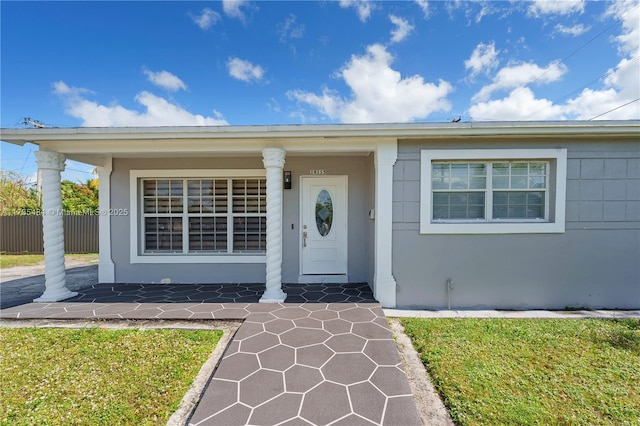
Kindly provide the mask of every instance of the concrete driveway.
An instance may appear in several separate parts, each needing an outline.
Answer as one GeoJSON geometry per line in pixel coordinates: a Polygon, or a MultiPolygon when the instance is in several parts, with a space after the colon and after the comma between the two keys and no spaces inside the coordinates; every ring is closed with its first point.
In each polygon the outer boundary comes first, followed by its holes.
{"type": "MultiPolygon", "coordinates": [[[[3,309],[32,302],[36,298],[42,295],[45,288],[44,263],[36,265],[13,267],[0,270],[0,309],[3,309]]],[[[70,290],[75,291],[87,288],[97,284],[98,280],[98,265],[76,260],[66,259],[65,264],[66,269],[67,285],[70,290]]]]}

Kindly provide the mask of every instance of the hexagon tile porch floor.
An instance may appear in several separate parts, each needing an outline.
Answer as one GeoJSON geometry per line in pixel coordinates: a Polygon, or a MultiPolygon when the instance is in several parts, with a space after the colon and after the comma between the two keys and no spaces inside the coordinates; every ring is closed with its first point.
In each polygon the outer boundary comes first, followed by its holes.
{"type": "MultiPolygon", "coordinates": [[[[108,284],[102,283],[78,290],[78,295],[64,302],[115,303],[124,302],[147,303],[188,303],[192,302],[213,303],[257,303],[265,290],[265,283],[247,284],[230,283],[226,284],[154,284],[124,283],[108,284]]],[[[347,283],[295,284],[283,283],[282,288],[287,295],[286,303],[305,303],[310,302],[333,303],[352,303],[375,302],[372,291],[367,283],[347,283]]]]}
{"type": "Polygon", "coordinates": [[[191,425],[421,425],[410,388],[385,317],[378,304],[346,304],[253,304],[245,307],[250,313],[238,330],[208,385],[190,421],[191,425]]]}

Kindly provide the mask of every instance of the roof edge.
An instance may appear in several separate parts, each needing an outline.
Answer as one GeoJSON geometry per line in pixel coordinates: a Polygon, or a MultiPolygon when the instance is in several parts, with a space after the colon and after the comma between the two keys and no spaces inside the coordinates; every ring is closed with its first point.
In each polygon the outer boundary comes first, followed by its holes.
{"type": "Polygon", "coordinates": [[[328,138],[351,137],[455,137],[491,135],[567,135],[590,134],[632,135],[640,133],[640,120],[604,120],[602,121],[542,121],[520,122],[516,121],[494,122],[426,123],[398,123],[283,125],[203,126],[112,127],[83,127],[61,128],[50,127],[33,129],[7,128],[0,129],[0,140],[21,145],[28,142],[35,143],[48,141],[105,140],[184,139],[252,139],[275,138],[328,138]]]}

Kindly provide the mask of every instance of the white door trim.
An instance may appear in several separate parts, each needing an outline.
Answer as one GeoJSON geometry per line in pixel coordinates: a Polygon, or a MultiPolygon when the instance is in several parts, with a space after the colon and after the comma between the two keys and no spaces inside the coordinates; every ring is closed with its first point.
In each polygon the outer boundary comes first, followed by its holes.
{"type": "MultiPolygon", "coordinates": [[[[348,261],[347,257],[348,253],[348,175],[324,175],[320,176],[308,175],[303,175],[299,177],[300,192],[299,197],[300,207],[299,212],[300,216],[299,223],[299,272],[298,283],[344,283],[348,282],[348,261]],[[305,212],[305,182],[320,180],[339,179],[344,191],[342,206],[339,205],[340,201],[335,199],[334,202],[338,201],[338,206],[341,210],[340,214],[344,216],[344,233],[339,248],[343,254],[341,256],[344,262],[339,272],[323,274],[313,273],[305,273],[304,260],[303,234],[305,231],[303,228],[305,220],[304,216],[305,212]]],[[[307,224],[309,228],[313,224],[307,224]]],[[[312,228],[306,231],[312,231],[312,228]]]]}

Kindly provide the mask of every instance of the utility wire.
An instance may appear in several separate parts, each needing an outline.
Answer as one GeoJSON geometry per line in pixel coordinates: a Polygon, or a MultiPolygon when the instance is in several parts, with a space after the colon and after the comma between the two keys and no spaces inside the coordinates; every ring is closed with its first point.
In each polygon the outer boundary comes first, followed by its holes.
{"type": "Polygon", "coordinates": [[[568,55],[561,59],[561,62],[563,62],[574,55],[603,34],[616,25],[622,21],[624,17],[631,13],[640,6],[638,5],[630,10],[604,29],[582,45],[568,55]]]}
{"type": "MultiPolygon", "coordinates": [[[[625,17],[640,7],[639,5],[634,7],[617,19],[594,36],[557,62],[558,63],[565,63],[565,61],[573,56],[583,49],[612,28],[622,22],[625,17]]],[[[568,94],[558,98],[551,103],[555,104],[559,100],[571,96],[572,94],[589,86],[600,79],[610,71],[608,70],[596,79],[593,80],[580,88],[573,91],[568,94]]],[[[534,83],[541,80],[545,75],[552,71],[550,67],[543,73],[532,81],[529,83],[534,83]]],[[[526,118],[530,117],[544,110],[544,108],[527,115],[526,118]]],[[[639,59],[635,57],[632,61],[639,59]]]]}
{"type": "Polygon", "coordinates": [[[19,172],[21,175],[26,165],[30,155],[31,155],[32,149],[30,149],[23,163],[22,167],[19,172]]]}
{"type": "MultiPolygon", "coordinates": [[[[93,172],[89,172],[82,170],[66,167],[65,166],[65,171],[72,171],[81,173],[89,175],[94,175],[94,173],[93,172]]],[[[5,171],[11,171],[16,172],[20,174],[22,174],[23,171],[25,167],[24,167],[19,170],[17,169],[2,169],[5,171]]],[[[34,168],[34,166],[37,170],[37,165],[33,164],[26,167],[29,170],[34,168]]]]}
{"type": "MultiPolygon", "coordinates": [[[[604,77],[609,73],[609,69],[595,79],[573,91],[569,93],[568,94],[558,98],[556,98],[556,101],[559,100],[569,97],[574,94],[590,86],[604,77]]],[[[637,56],[628,61],[630,62],[629,63],[636,61],[640,59],[640,56],[637,56]]]]}
{"type": "MultiPolygon", "coordinates": [[[[625,17],[639,7],[639,5],[630,10],[611,24],[602,30],[597,34],[566,56],[558,61],[557,63],[565,63],[566,60],[573,56],[580,51],[590,44],[602,35],[616,25],[622,22],[623,18],[625,17]]],[[[539,80],[551,71],[551,67],[531,82],[534,83],[539,80]]]]}
{"type": "MultiPolygon", "coordinates": [[[[553,104],[557,104],[558,102],[567,98],[581,91],[590,86],[604,77],[609,73],[609,69],[596,78],[592,80],[588,83],[562,96],[556,98],[551,101],[553,104]]],[[[535,115],[543,111],[546,108],[543,108],[527,115],[527,118],[535,115]]],[[[640,56],[636,56],[629,61],[629,63],[640,60],[640,56]]]]}
{"type": "Polygon", "coordinates": [[[601,114],[595,116],[587,120],[588,121],[590,121],[600,117],[614,111],[624,107],[640,100],[640,97],[637,98],[624,104],[609,110],[601,114]]]}

